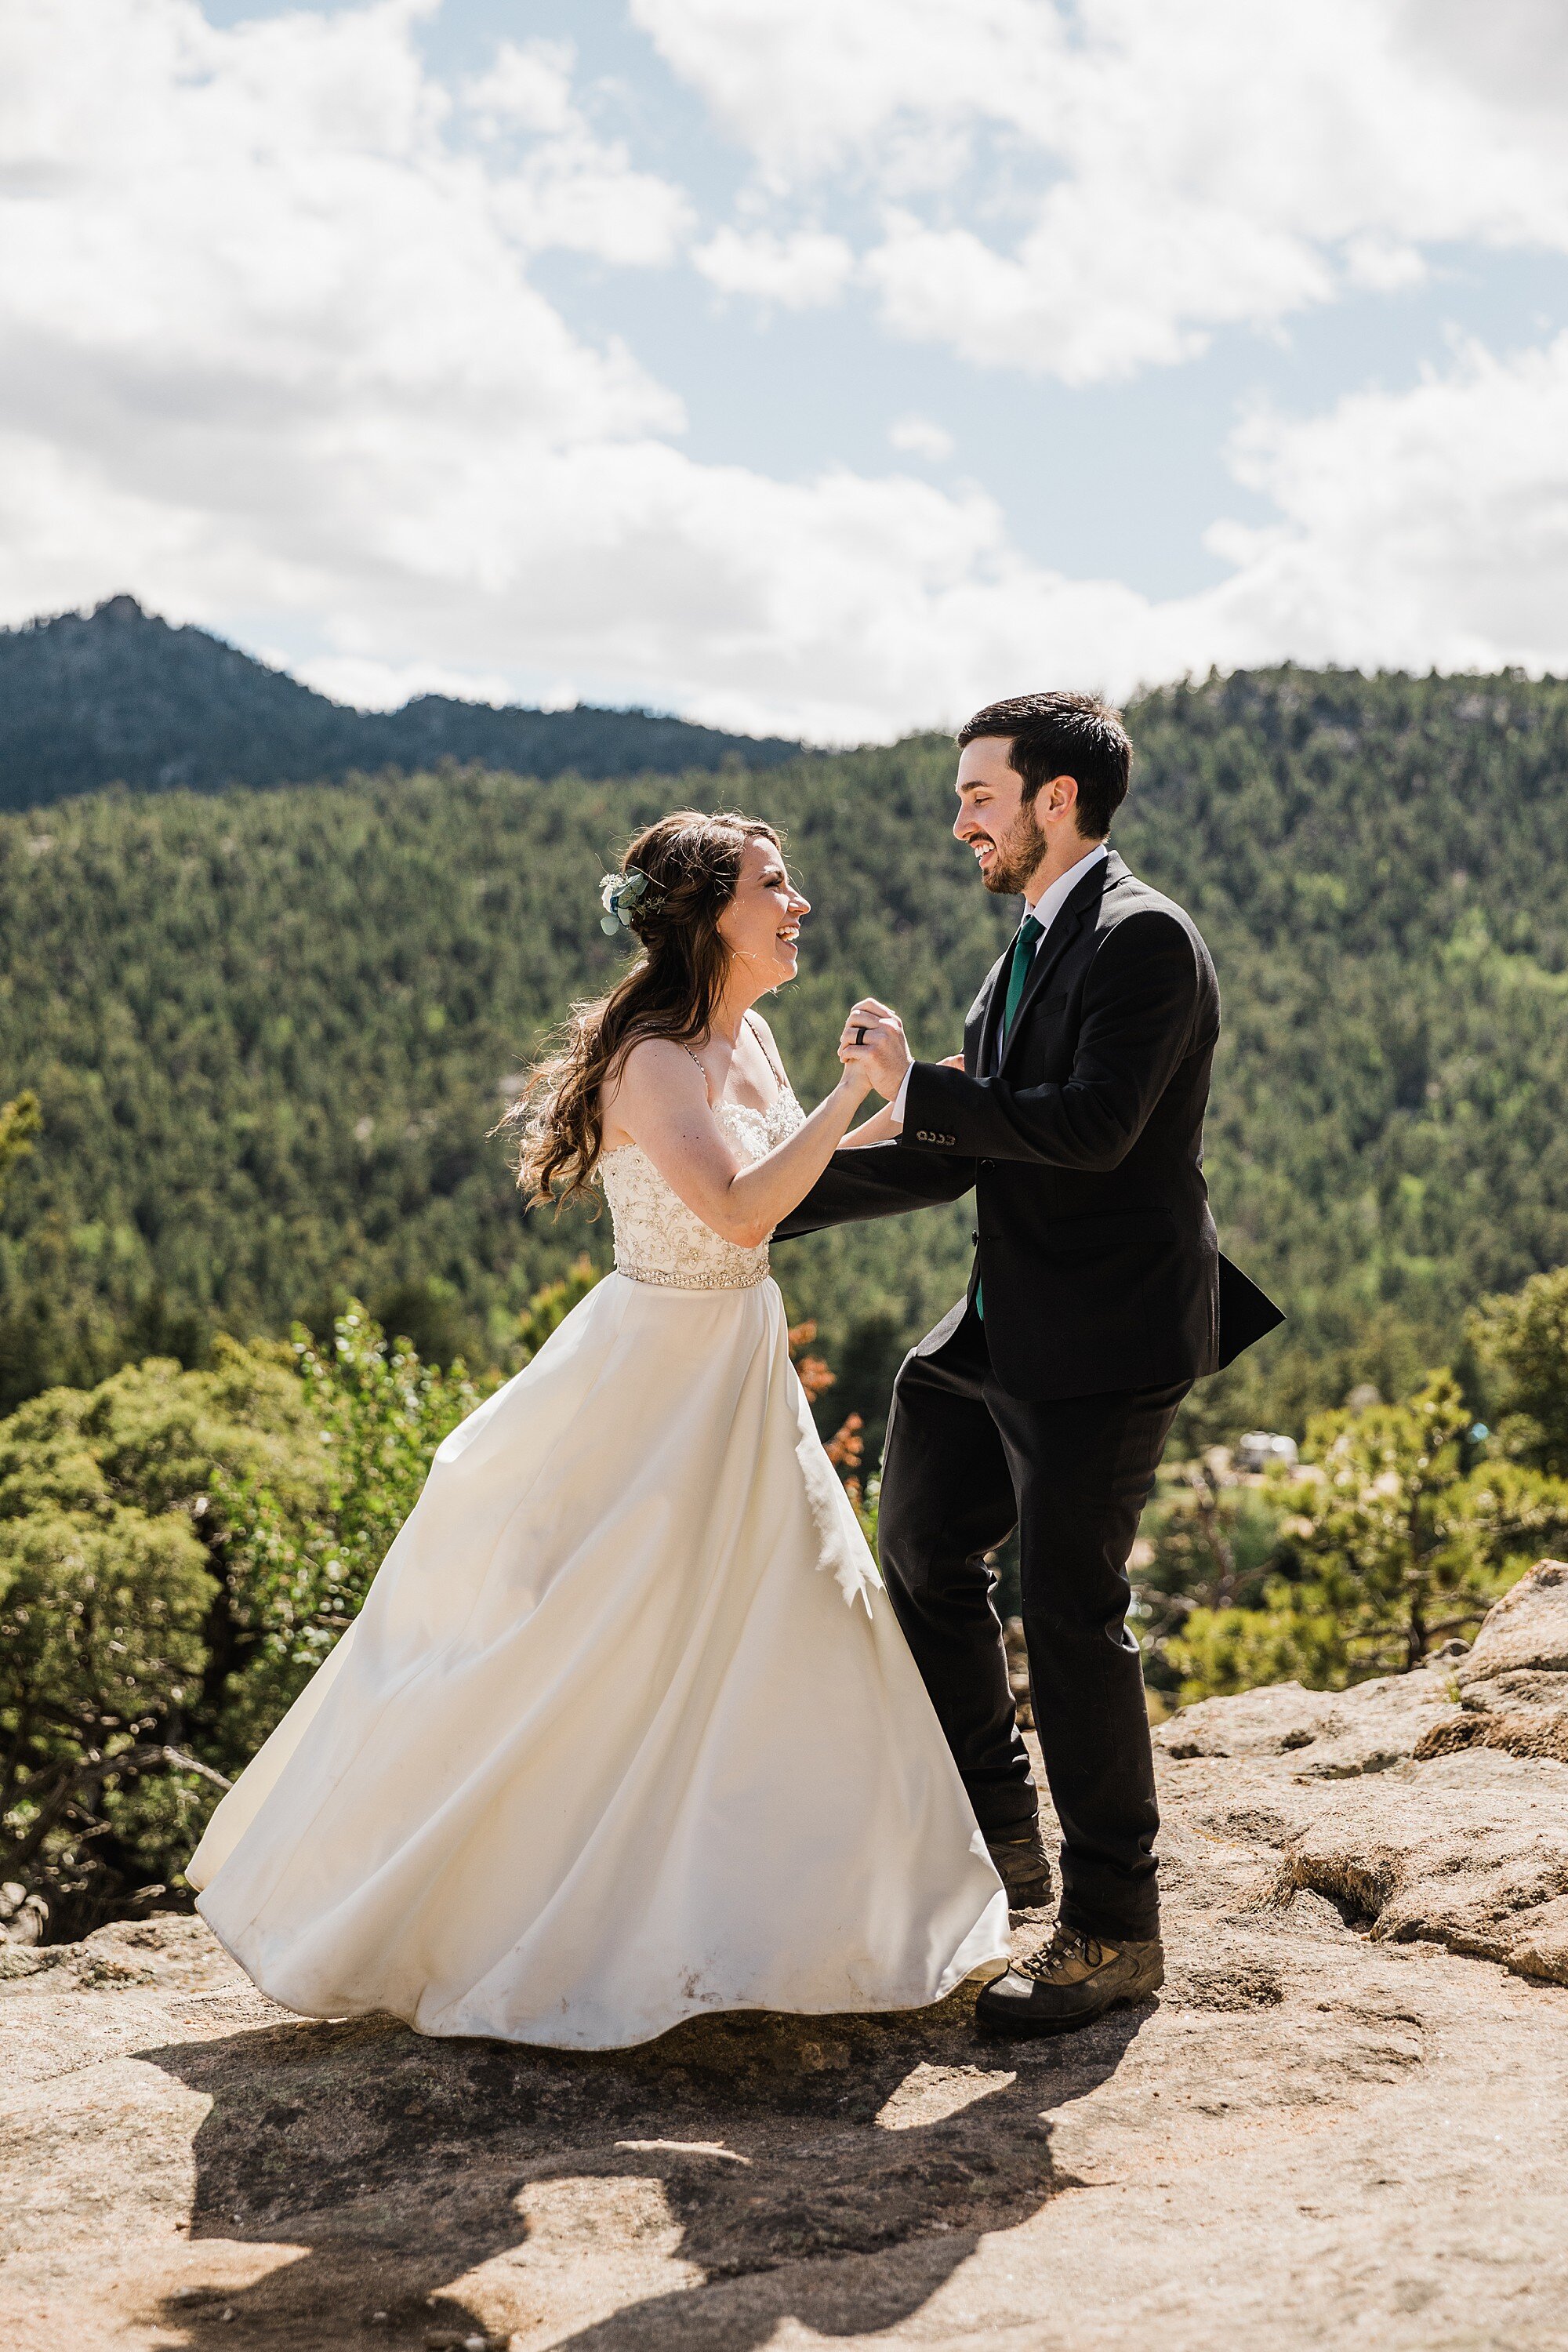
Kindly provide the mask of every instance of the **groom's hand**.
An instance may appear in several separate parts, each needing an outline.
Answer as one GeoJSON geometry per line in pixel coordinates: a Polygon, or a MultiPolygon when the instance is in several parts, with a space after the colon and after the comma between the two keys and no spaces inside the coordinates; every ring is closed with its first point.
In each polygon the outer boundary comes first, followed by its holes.
{"type": "Polygon", "coordinates": [[[868,1069],[874,1088],[890,1103],[897,1095],[912,1060],[899,1014],[879,1001],[869,997],[858,1001],[847,1017],[840,1042],[840,1060],[858,1063],[868,1069]]]}

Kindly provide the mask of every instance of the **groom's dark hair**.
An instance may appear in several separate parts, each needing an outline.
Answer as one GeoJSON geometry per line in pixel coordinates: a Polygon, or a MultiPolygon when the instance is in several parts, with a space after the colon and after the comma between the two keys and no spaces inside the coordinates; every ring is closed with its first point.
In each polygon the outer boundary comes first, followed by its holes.
{"type": "Polygon", "coordinates": [[[956,733],[959,749],[980,738],[1011,738],[1010,764],[1022,780],[1024,803],[1030,804],[1044,784],[1058,775],[1071,775],[1079,785],[1076,817],[1079,833],[1090,839],[1104,838],[1128,790],[1132,748],[1117,711],[1093,695],[1055,690],[1016,696],[984,707],[956,733]]]}

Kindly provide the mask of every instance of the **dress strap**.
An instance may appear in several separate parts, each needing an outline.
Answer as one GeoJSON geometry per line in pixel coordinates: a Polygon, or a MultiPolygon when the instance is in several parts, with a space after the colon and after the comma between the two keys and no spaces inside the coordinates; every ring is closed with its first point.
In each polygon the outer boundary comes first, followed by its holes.
{"type": "Polygon", "coordinates": [[[683,1046],[682,1050],[686,1051],[698,1068],[703,1081],[704,1091],[711,1109],[712,1106],[708,1073],[699,1058],[689,1046],[683,1046]]]}
{"type": "Polygon", "coordinates": [[[788,1080],[766,1032],[749,1009],[744,1017],[751,1024],[772,1070],[783,1087],[787,1089],[788,1080]]]}

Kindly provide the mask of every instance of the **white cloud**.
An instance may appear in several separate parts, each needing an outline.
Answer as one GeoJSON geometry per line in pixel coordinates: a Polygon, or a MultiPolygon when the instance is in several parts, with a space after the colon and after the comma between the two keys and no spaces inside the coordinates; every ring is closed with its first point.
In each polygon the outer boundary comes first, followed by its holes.
{"type": "Polygon", "coordinates": [[[220,469],[226,436],[257,431],[325,465],[358,462],[343,436],[379,446],[400,417],[417,426],[450,403],[454,422],[584,437],[679,422],[679,405],[620,350],[594,351],[574,337],[524,278],[522,244],[533,244],[527,194],[510,175],[488,175],[445,143],[446,95],[420,73],[404,0],[329,18],[297,15],[216,33],[188,0],[55,0],[47,13],[11,15],[0,33],[0,145],[13,194],[0,210],[0,287],[11,359],[1,397],[14,423],[42,422],[61,444],[125,434],[127,462],[150,478],[172,460],[188,476],[204,436],[220,469]],[[46,193],[25,193],[30,171],[46,193]]]}
{"type": "Polygon", "coordinates": [[[894,420],[889,430],[889,442],[895,450],[920,457],[930,463],[940,463],[952,456],[955,446],[952,436],[935,421],[921,415],[910,414],[894,420]]]}
{"type": "Polygon", "coordinates": [[[948,341],[970,361],[1052,374],[1070,385],[1111,381],[1197,355],[1216,323],[1252,323],[1329,297],[1331,270],[1311,249],[1258,223],[1238,225],[1214,209],[1145,222],[1125,205],[1099,205],[1079,185],[1066,182],[1045,199],[1037,225],[1012,256],[1002,256],[967,227],[928,228],[901,208],[889,211],[884,241],[867,257],[867,275],[881,292],[884,318],[910,339],[948,341]]]}
{"type": "Polygon", "coordinates": [[[538,39],[523,44],[503,40],[486,72],[470,77],[462,89],[462,100],[486,136],[497,137],[510,130],[561,137],[579,128],[582,119],[573,100],[572,79],[574,54],[568,43],[538,39]]]}
{"type": "Polygon", "coordinates": [[[394,710],[417,696],[437,695],[466,701],[504,705],[512,699],[512,682],[504,672],[482,673],[426,661],[393,663],[351,653],[320,656],[295,662],[276,648],[259,647],[257,656],[336,700],[366,710],[394,710]]]}
{"type": "Polygon", "coordinates": [[[885,221],[862,257],[888,323],[904,336],[949,345],[968,360],[1094,383],[1189,358],[1227,324],[1268,328],[1352,287],[1386,291],[1424,273],[1424,249],[1457,240],[1568,252],[1568,18],[1555,0],[1507,0],[1485,11],[1452,0],[1319,0],[1311,9],[1261,8],[1253,0],[632,0],[633,12],[675,70],[700,91],[727,131],[748,143],[775,205],[792,192],[816,206],[830,181],[885,200],[885,221]],[[956,216],[953,188],[965,167],[982,193],[956,216]]]}
{"type": "Polygon", "coordinates": [[[1050,76],[1069,45],[1069,31],[1055,5],[1023,0],[862,0],[848,7],[838,0],[628,0],[631,17],[648,34],[672,68],[702,93],[727,131],[751,147],[776,184],[785,184],[870,155],[900,121],[979,121],[996,111],[1032,114],[1049,103],[1050,76]]]}
{"type": "Polygon", "coordinates": [[[1320,417],[1292,421],[1261,411],[1239,432],[1233,455],[1239,478],[1274,501],[1281,520],[1266,530],[1220,524],[1208,534],[1212,548],[1237,566],[1237,578],[1212,601],[1233,660],[1279,656],[1407,667],[1568,667],[1568,331],[1545,348],[1500,358],[1471,343],[1447,370],[1403,393],[1358,392],[1320,417]]]}
{"type": "Polygon", "coordinates": [[[847,242],[837,235],[801,229],[783,237],[762,230],[744,233],[726,225],[689,257],[697,268],[722,293],[750,295],[784,309],[817,307],[838,299],[851,273],[855,257],[847,242]]]}
{"type": "MultiPolygon", "coordinates": [[[[217,32],[188,0],[60,0],[0,21],[0,609],[14,619],[129,587],[155,607],[262,644],[317,642],[307,676],[379,704],[407,689],[649,700],[719,722],[845,740],[958,718],[992,696],[1044,679],[1122,689],[1193,667],[1281,657],[1568,665],[1568,341],[1506,359],[1472,348],[1408,392],[1356,394],[1319,417],[1253,416],[1237,442],[1236,467],[1278,514],[1271,529],[1215,528],[1232,577],[1202,594],[1157,604],[1115,580],[1069,581],[1020,553],[994,501],[897,473],[875,480],[837,467],[786,482],[680,450],[681,404],[625,350],[576,335],[527,275],[542,241],[564,235],[551,185],[643,187],[622,152],[596,139],[563,50],[512,45],[461,97],[487,136],[465,149],[453,100],[423,66],[403,0],[326,16],[300,14],[217,32]]],[[[1329,242],[1379,236],[1357,268],[1397,273],[1411,224],[1346,202],[1304,243],[1258,201],[1254,238],[1227,240],[1221,215],[1238,193],[1205,150],[1206,117],[1191,123],[1188,177],[1215,208],[1210,247],[1102,247],[1107,307],[1063,329],[1037,289],[1077,283],[1026,235],[982,302],[963,278],[990,266],[973,223],[903,212],[884,250],[925,253],[942,306],[974,305],[966,334],[1045,352],[1058,369],[1106,373],[1121,341],[1155,355],[1183,347],[1226,267],[1254,307],[1301,269],[1292,299],[1310,299],[1329,242]]],[[[596,251],[647,260],[669,247],[684,198],[670,190],[658,232],[638,247],[606,198],[596,251]]],[[[1062,251],[1082,247],[1093,211],[1083,170],[1047,192],[1062,251]]],[[[927,72],[947,14],[910,0],[910,50],[927,72]]],[[[991,42],[1048,12],[980,0],[973,20],[991,42]]],[[[942,427],[910,415],[896,446],[935,459],[942,427]]],[[[1092,123],[1122,142],[1112,87],[1092,123]]],[[[1002,53],[987,51],[965,87],[988,87],[1002,53]]],[[[914,300],[889,259],[884,299],[914,300]]],[[[1102,35],[1110,0],[1084,0],[1102,35]]]]}
{"type": "Polygon", "coordinates": [[[671,261],[692,224],[692,210],[683,193],[664,180],[634,169],[623,143],[601,142],[572,98],[574,53],[568,44],[541,40],[522,45],[503,41],[488,70],[465,83],[460,96],[477,131],[491,142],[523,133],[529,142],[514,172],[492,184],[497,215],[522,248],[537,251],[553,247],[585,252],[620,266],[659,266],[671,261]]]}
{"type": "Polygon", "coordinates": [[[1378,234],[1367,234],[1347,239],[1342,252],[1346,282],[1359,289],[1384,293],[1396,291],[1423,282],[1429,275],[1428,265],[1417,247],[1378,234]]]}

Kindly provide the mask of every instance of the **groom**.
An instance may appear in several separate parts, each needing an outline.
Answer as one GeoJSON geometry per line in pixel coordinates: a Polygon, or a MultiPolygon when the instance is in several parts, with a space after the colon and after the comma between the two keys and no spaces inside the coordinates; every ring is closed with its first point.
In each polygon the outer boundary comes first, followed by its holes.
{"type": "Polygon", "coordinates": [[[840,1152],[777,1237],[976,1193],[976,1263],[967,1295],[907,1358],[896,1382],[882,1475],[879,1541],[889,1592],[1015,1907],[1044,1901],[1051,1889],[1029,1759],[1016,1720],[987,1554],[1019,1527],[1024,1624],[1037,1725],[1061,1835],[1061,1910],[1050,1947],[980,1994],[979,2021],[1009,2034],[1069,2031],[1163,1981],[1153,1847],[1158,1817],[1139,1646],[1126,1629],[1128,1555],[1176,1411],[1195,1379],[1216,1370],[1283,1318],[1219,1254],[1202,1171],[1202,1128],[1221,1007],[1205,942],[1185,911],[1131,875],[1107,838],[1128,786],[1132,749],[1115,712],[1087,695],[1045,691],[989,705],[961,730],[956,837],[973,850],[985,888],[1026,900],[1019,932],[983,984],[965,1023],[962,1066],[912,1061],[897,1013],[872,998],[856,1005],[844,1034],[862,1030],[896,1141],[840,1152]]]}

